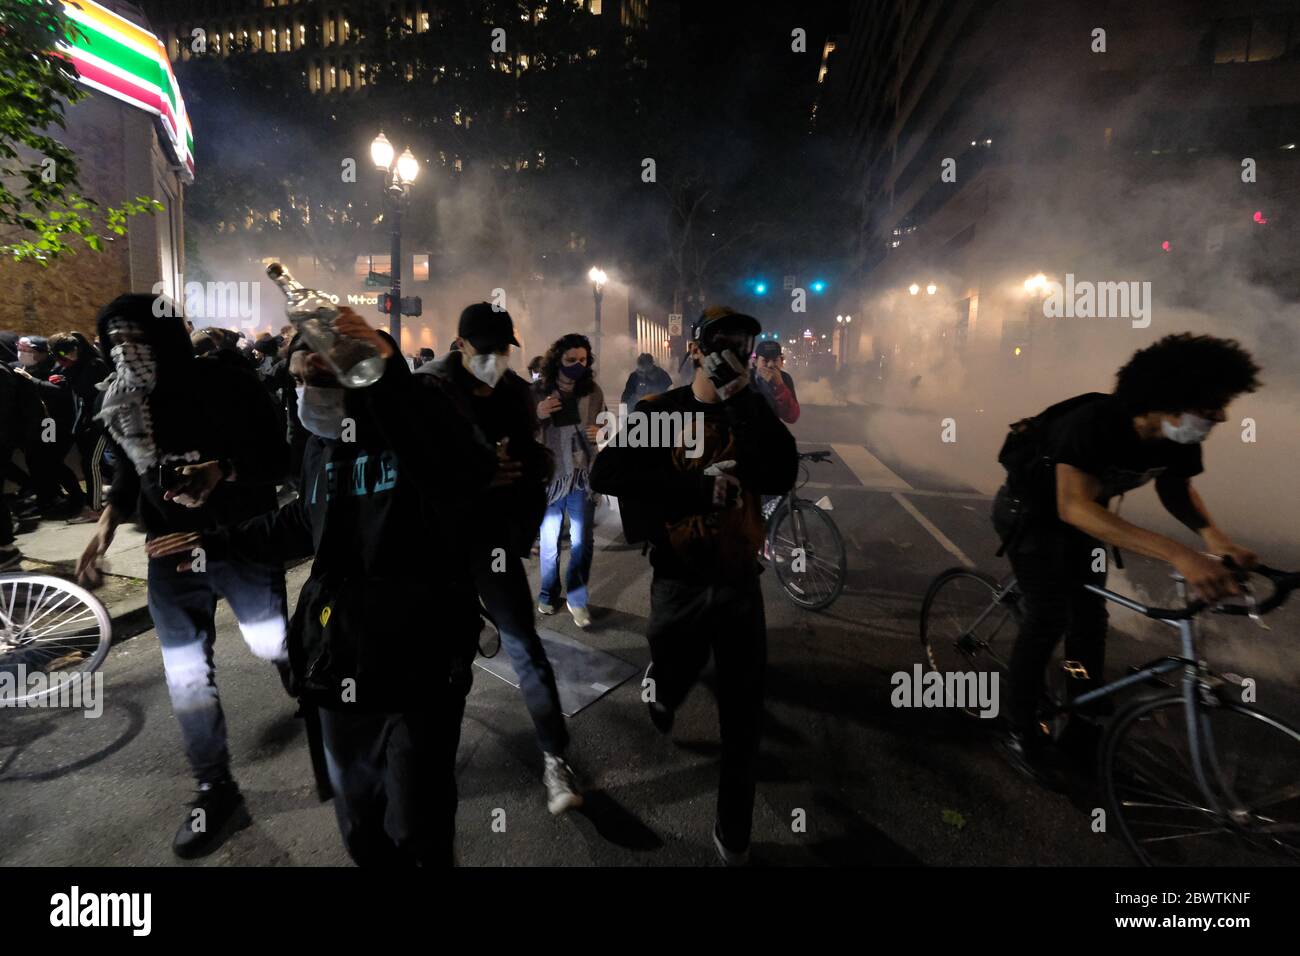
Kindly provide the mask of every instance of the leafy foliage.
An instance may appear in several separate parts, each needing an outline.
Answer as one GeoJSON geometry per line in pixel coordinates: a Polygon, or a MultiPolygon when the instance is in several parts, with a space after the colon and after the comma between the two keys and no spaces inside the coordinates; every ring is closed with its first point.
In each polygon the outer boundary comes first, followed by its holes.
{"type": "Polygon", "coordinates": [[[154,199],[142,196],[102,210],[102,222],[95,222],[98,204],[82,193],[76,155],[50,131],[65,128],[65,108],[88,94],[78,84],[73,66],[55,47],[73,28],[58,0],[0,0],[0,241],[0,255],[44,265],[56,257],[73,252],[76,238],[97,252],[109,236],[125,234],[128,217],[163,209],[154,199]]]}

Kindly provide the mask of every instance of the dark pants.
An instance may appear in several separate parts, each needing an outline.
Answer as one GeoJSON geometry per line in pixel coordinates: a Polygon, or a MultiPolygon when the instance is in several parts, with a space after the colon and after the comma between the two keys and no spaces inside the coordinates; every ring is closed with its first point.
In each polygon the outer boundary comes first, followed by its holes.
{"type": "Polygon", "coordinates": [[[86,486],[86,492],[89,499],[89,507],[98,512],[103,506],[103,487],[104,483],[103,464],[103,455],[107,442],[106,431],[101,427],[85,429],[76,435],[75,440],[81,462],[81,467],[86,486]]]}
{"type": "MultiPolygon", "coordinates": [[[[1106,585],[1105,563],[1097,560],[1096,549],[1105,547],[1101,542],[1057,522],[1048,527],[1027,529],[1007,552],[1021,592],[1021,624],[1010,661],[1010,713],[1013,729],[1031,735],[1037,730],[1039,702],[1044,692],[1046,671],[1058,643],[1065,637],[1065,659],[1082,663],[1088,677],[1070,678],[1067,688],[1072,698],[1102,685],[1108,617],[1105,599],[1083,589],[1083,584],[1106,585]],[[1098,563],[1104,570],[1091,570],[1098,563]]],[[[1006,527],[999,519],[1000,504],[995,503],[995,525],[1001,535],[1006,527]]],[[[1111,556],[1107,553],[1102,556],[1107,563],[1111,556]]]]}
{"type": "Polygon", "coordinates": [[[319,711],[325,757],[333,793],[336,816],[346,848],[357,866],[446,866],[451,860],[455,807],[454,752],[448,760],[446,714],[436,701],[425,709],[389,714],[357,714],[326,710],[319,711]]]}
{"type": "Polygon", "coordinates": [[[757,577],[738,585],[703,585],[655,576],[651,586],[651,611],[647,634],[653,663],[655,701],[675,710],[685,698],[712,653],[715,662],[721,745],[721,764],[716,814],[725,846],[740,853],[749,846],[755,790],[757,752],[761,728],[766,660],[766,629],[763,601],[757,577]]]}
{"type": "Polygon", "coordinates": [[[209,560],[204,571],[179,572],[175,567],[185,559],[184,555],[150,560],[148,575],[148,604],[161,644],[166,679],[174,713],[180,728],[187,756],[199,784],[214,782],[229,776],[226,724],[217,689],[213,661],[215,633],[214,618],[218,597],[225,597],[237,619],[244,639],[256,656],[282,667],[287,663],[286,640],[286,596],[283,569],[278,565],[209,560]]]}
{"type": "MultiPolygon", "coordinates": [[[[12,517],[8,502],[8,497],[4,493],[4,478],[0,477],[0,546],[6,546],[14,544],[15,538],[12,517]]],[[[0,442],[0,464],[8,464],[13,453],[13,449],[0,442]]]]}
{"type": "Polygon", "coordinates": [[[63,441],[47,443],[41,442],[32,445],[30,466],[35,484],[38,502],[44,508],[56,503],[61,489],[66,494],[70,508],[80,511],[85,506],[85,495],[75,474],[66,461],[74,441],[70,438],[63,441]]]}
{"type": "Polygon", "coordinates": [[[568,744],[568,737],[552,667],[536,628],[531,590],[522,561],[513,555],[505,558],[503,571],[493,571],[491,561],[474,568],[474,578],[478,593],[501,635],[501,640],[519,680],[519,686],[534,724],[539,744],[543,752],[562,755],[568,744]]]}

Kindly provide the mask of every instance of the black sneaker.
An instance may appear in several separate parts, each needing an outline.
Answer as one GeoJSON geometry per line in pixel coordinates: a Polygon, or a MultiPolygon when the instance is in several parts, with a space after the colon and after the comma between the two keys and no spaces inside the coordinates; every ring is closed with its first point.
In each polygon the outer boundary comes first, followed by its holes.
{"type": "Polygon", "coordinates": [[[1009,731],[998,740],[997,749],[1013,768],[1032,781],[1050,790],[1059,790],[1063,787],[1060,775],[1048,760],[1048,746],[1042,734],[1031,738],[1017,731],[1009,731]]]}
{"type": "Polygon", "coordinates": [[[192,859],[204,856],[214,851],[232,834],[250,822],[250,818],[238,786],[232,778],[221,782],[200,785],[195,798],[187,807],[185,817],[174,838],[173,851],[181,859],[192,859]]]}
{"type": "MultiPolygon", "coordinates": [[[[673,710],[655,699],[647,702],[650,719],[655,728],[663,735],[670,735],[674,722],[675,714],[673,710]]],[[[653,680],[652,676],[654,666],[652,662],[647,668],[643,678],[642,688],[645,689],[645,682],[653,680]]]]}

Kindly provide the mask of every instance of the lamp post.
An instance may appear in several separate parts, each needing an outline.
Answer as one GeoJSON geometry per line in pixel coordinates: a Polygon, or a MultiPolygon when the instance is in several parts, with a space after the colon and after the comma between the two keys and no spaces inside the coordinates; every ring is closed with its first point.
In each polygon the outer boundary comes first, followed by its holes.
{"type": "Polygon", "coordinates": [[[401,351],[401,215],[411,187],[419,174],[419,162],[408,147],[395,159],[395,149],[381,130],[371,145],[371,156],[375,166],[385,173],[384,193],[389,203],[392,221],[391,236],[391,293],[392,309],[389,316],[389,332],[401,351]]]}
{"type": "Polygon", "coordinates": [[[589,271],[588,275],[593,287],[594,311],[593,347],[594,351],[599,351],[600,347],[601,321],[601,307],[603,295],[603,288],[607,281],[607,275],[600,267],[593,266],[589,271]]]}

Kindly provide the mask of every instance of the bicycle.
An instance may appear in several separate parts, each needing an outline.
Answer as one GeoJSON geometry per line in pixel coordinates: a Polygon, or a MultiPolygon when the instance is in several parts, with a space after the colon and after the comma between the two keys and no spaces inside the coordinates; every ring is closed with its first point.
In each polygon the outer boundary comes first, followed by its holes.
{"type": "Polygon", "coordinates": [[[22,573],[0,573],[0,675],[12,675],[0,685],[11,684],[13,693],[0,693],[0,707],[30,703],[58,692],[60,688],[97,670],[107,654],[111,641],[111,620],[103,604],[84,588],[54,576],[22,573]],[[45,674],[44,687],[31,690],[25,676],[32,673],[45,674]]]}
{"type": "MultiPolygon", "coordinates": [[[[1281,605],[1300,583],[1300,575],[1257,566],[1253,571],[1271,581],[1274,593],[1258,603],[1246,584],[1249,573],[1238,571],[1246,591],[1246,604],[1211,604],[1197,599],[1180,608],[1154,608],[1092,584],[1084,587],[1107,600],[1177,629],[1181,652],[1154,660],[1107,684],[1069,700],[1050,683],[1040,713],[1049,732],[1058,737],[1064,721],[1099,700],[1138,685],[1157,686],[1158,692],[1136,698],[1107,723],[1098,748],[1098,773],[1109,811],[1130,851],[1142,865],[1278,862],[1300,862],[1300,730],[1245,702],[1231,690],[1241,679],[1215,673],[1198,654],[1196,616],[1205,610],[1258,618],[1281,605]],[[1181,670],[1181,687],[1161,679],[1181,670]]],[[[1019,593],[1013,576],[1001,582],[978,571],[955,567],[932,581],[922,605],[921,636],[931,667],[937,670],[978,670],[977,661],[986,658],[1001,674],[1007,672],[1004,625],[1019,618],[1019,593]]],[[[1187,601],[1186,583],[1175,575],[1180,600],[1187,601]]]]}
{"type": "Polygon", "coordinates": [[[826,497],[817,503],[797,496],[797,492],[808,482],[807,461],[825,463],[830,459],[831,451],[798,453],[801,480],[774,504],[768,522],[767,553],[785,594],[795,605],[811,610],[822,610],[835,601],[843,590],[847,573],[847,560],[842,537],[829,513],[830,503],[826,497]]]}

